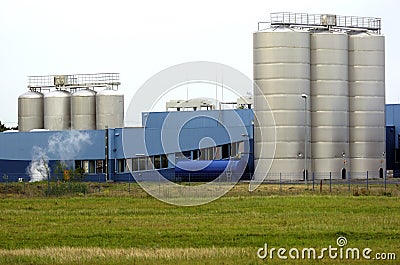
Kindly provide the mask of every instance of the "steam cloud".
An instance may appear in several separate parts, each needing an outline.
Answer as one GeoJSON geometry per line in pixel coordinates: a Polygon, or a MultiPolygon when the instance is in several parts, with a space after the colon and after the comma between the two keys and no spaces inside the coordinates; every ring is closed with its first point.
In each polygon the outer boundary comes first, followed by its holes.
{"type": "Polygon", "coordinates": [[[32,152],[32,160],[27,168],[27,172],[30,177],[30,182],[40,181],[48,179],[50,174],[51,170],[49,166],[49,158],[47,154],[52,154],[57,157],[58,157],[60,161],[64,163],[68,166],[72,166],[71,160],[74,160],[75,155],[80,152],[83,145],[86,144],[92,144],[89,134],[87,133],[76,131],[67,131],[69,132],[57,133],[49,137],[48,146],[44,149],[38,146],[34,146],[32,152]]]}
{"type": "Polygon", "coordinates": [[[45,151],[41,148],[37,146],[33,146],[33,156],[32,160],[27,169],[27,172],[30,176],[30,182],[42,181],[47,179],[49,174],[50,174],[50,169],[48,165],[48,158],[45,151]]]}

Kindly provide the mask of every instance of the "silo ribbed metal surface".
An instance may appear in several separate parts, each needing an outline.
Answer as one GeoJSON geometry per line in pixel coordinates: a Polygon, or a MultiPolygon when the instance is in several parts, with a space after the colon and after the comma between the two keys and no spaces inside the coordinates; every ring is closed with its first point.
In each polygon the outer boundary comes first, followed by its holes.
{"type": "Polygon", "coordinates": [[[122,128],[124,125],[124,96],[117,91],[109,89],[101,91],[97,93],[96,98],[96,128],[99,130],[107,128],[122,128]]]}
{"type": "Polygon", "coordinates": [[[76,130],[96,130],[96,92],[92,90],[84,89],[85,90],[80,90],[72,94],[71,99],[71,129],[76,130]]]}
{"type": "Polygon", "coordinates": [[[386,162],[385,155],[385,70],[384,47],[385,45],[384,36],[370,33],[349,34],[349,93],[350,113],[349,117],[350,135],[351,170],[354,177],[361,177],[365,178],[365,172],[369,171],[369,177],[378,177],[379,168],[385,169],[386,162]]]}
{"type": "Polygon", "coordinates": [[[50,130],[66,130],[70,129],[71,120],[70,103],[71,96],[69,92],[61,90],[56,90],[45,94],[44,99],[44,128],[50,130]]]}
{"type": "Polygon", "coordinates": [[[19,131],[24,132],[29,131],[33,129],[44,129],[44,102],[43,104],[44,99],[43,94],[39,92],[29,91],[18,97],[18,127],[19,131]]]}
{"type": "Polygon", "coordinates": [[[337,32],[323,31],[311,33],[310,39],[311,43],[311,114],[312,138],[311,138],[313,165],[313,169],[316,173],[314,178],[328,178],[331,171],[334,178],[338,178],[342,175],[338,173],[344,168],[348,170],[346,156],[349,156],[349,148],[348,144],[349,136],[349,122],[348,113],[349,109],[348,96],[348,39],[347,34],[337,32]]]}
{"type": "MultiPolygon", "coordinates": [[[[305,114],[305,102],[301,95],[310,93],[310,33],[303,31],[286,28],[272,28],[267,30],[254,33],[253,45],[254,59],[254,80],[256,84],[254,91],[255,99],[255,113],[256,117],[255,128],[255,167],[268,163],[272,158],[273,160],[267,179],[279,179],[279,173],[283,173],[282,178],[303,179],[304,162],[305,114]],[[276,142],[275,152],[260,152],[264,150],[273,150],[276,142]],[[272,111],[274,120],[269,117],[270,111],[272,111]],[[275,134],[276,138],[268,137],[275,134]]],[[[308,101],[306,115],[309,115],[310,105],[308,101]]],[[[310,148],[308,147],[308,156],[310,155],[310,148]]],[[[254,175],[256,179],[261,176],[254,175]]],[[[307,117],[308,122],[311,117],[307,117]]]]}

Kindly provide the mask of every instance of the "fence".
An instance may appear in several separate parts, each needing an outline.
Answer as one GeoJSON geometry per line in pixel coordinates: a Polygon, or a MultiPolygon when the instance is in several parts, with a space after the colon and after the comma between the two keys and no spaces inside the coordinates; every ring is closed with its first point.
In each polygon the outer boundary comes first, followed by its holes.
{"type": "MultiPolygon", "coordinates": [[[[255,194],[262,195],[276,194],[277,193],[288,194],[310,192],[318,193],[364,195],[363,194],[400,196],[400,178],[388,178],[386,174],[381,178],[377,177],[379,172],[351,173],[346,173],[346,179],[342,179],[342,172],[327,172],[323,173],[311,173],[307,175],[307,179],[304,179],[304,175],[300,173],[288,173],[268,174],[265,179],[257,189],[255,194]]],[[[26,174],[14,174],[6,175],[0,173],[0,182],[0,194],[18,194],[22,196],[61,196],[70,194],[74,195],[78,194],[121,195],[137,196],[144,197],[148,196],[144,190],[137,184],[132,176],[117,182],[107,182],[104,174],[95,175],[88,177],[72,179],[65,179],[64,174],[54,174],[50,179],[46,179],[40,182],[36,182],[30,183],[26,174]]],[[[195,173],[191,174],[175,174],[175,179],[170,180],[184,186],[195,186],[212,181],[216,185],[232,184],[237,182],[238,176],[227,174],[220,175],[214,174],[204,174],[195,173]]],[[[242,189],[243,194],[248,193],[249,180],[243,180],[243,177],[236,186],[242,189]]],[[[152,182],[162,188],[166,183],[165,179],[161,181],[156,178],[152,178],[152,182]]]]}

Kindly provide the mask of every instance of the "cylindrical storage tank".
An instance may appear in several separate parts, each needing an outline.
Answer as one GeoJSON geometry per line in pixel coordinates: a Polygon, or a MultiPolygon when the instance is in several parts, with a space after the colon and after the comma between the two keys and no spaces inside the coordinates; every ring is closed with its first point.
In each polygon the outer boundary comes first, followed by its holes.
{"type": "Polygon", "coordinates": [[[366,178],[368,170],[368,177],[373,178],[382,177],[386,169],[385,119],[385,43],[384,36],[369,32],[365,33],[349,34],[349,105],[350,151],[351,174],[352,178],[366,178]]]}
{"type": "Polygon", "coordinates": [[[117,91],[109,89],[101,91],[97,93],[96,98],[96,128],[99,130],[107,128],[122,128],[124,125],[124,96],[117,91]]]}
{"type": "Polygon", "coordinates": [[[348,37],[345,33],[326,31],[319,31],[311,34],[311,56],[311,136],[311,145],[314,176],[316,179],[333,178],[346,178],[349,169],[348,165],[349,149],[349,118],[348,87],[348,37]]]}
{"type": "Polygon", "coordinates": [[[92,90],[84,89],[85,90],[80,90],[72,94],[71,99],[71,129],[76,130],[96,130],[96,92],[92,90]]]}
{"type": "Polygon", "coordinates": [[[56,90],[45,94],[44,99],[44,128],[50,130],[66,130],[70,129],[71,118],[70,117],[71,114],[70,109],[70,99],[71,97],[69,92],[61,90],[56,90]]]}
{"type": "Polygon", "coordinates": [[[255,114],[255,141],[254,146],[256,170],[254,180],[263,180],[268,169],[264,170],[263,166],[273,161],[266,179],[303,179],[303,171],[307,162],[307,171],[310,172],[310,132],[309,128],[310,114],[309,96],[310,92],[310,32],[284,27],[278,27],[254,33],[253,37],[254,73],[255,86],[254,90],[255,104],[254,108],[255,114]],[[272,111],[273,119],[268,118],[272,111]],[[305,143],[305,136],[308,138],[305,143]],[[307,142],[307,148],[304,147],[307,142]]]}
{"type": "Polygon", "coordinates": [[[20,132],[25,132],[29,131],[33,129],[44,129],[44,97],[42,93],[33,91],[28,91],[18,97],[18,128],[20,132]]]}

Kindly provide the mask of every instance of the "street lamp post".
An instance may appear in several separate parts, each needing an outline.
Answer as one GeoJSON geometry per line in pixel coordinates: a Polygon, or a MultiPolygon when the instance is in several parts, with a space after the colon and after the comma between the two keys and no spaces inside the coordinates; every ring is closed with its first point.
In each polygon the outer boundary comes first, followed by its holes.
{"type": "Polygon", "coordinates": [[[304,119],[305,117],[304,124],[304,180],[307,185],[307,138],[308,140],[307,133],[307,98],[308,98],[307,94],[302,94],[301,96],[304,100],[304,119]]]}

